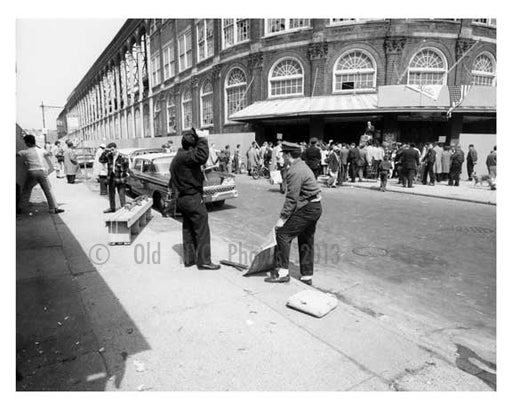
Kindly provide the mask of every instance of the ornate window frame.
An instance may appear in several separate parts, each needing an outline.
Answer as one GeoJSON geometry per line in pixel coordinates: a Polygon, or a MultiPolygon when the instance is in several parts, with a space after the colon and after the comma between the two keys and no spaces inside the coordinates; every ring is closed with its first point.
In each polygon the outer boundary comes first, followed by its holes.
{"type": "Polygon", "coordinates": [[[437,48],[433,47],[423,47],[414,53],[409,62],[407,68],[407,85],[447,85],[447,78],[448,66],[447,59],[445,55],[442,51],[437,48]],[[411,65],[419,54],[423,53],[426,52],[431,52],[437,55],[441,60],[444,68],[415,67],[411,67],[411,65]],[[442,74],[442,82],[440,83],[438,82],[434,84],[419,84],[411,83],[411,73],[421,73],[442,74]]]}
{"type": "MultiPolygon", "coordinates": [[[[365,49],[355,48],[342,53],[336,60],[333,66],[332,83],[332,90],[333,94],[369,92],[375,91],[377,86],[377,64],[373,55],[365,49]],[[336,88],[337,82],[336,80],[337,76],[350,75],[355,75],[359,74],[366,75],[371,74],[373,75],[372,82],[372,86],[368,88],[355,88],[350,89],[336,88]],[[359,53],[365,57],[370,61],[372,68],[352,69],[339,70],[337,67],[342,60],[352,54],[356,54],[359,53]]],[[[340,85],[344,85],[342,81],[340,85]]]]}
{"type": "Polygon", "coordinates": [[[176,123],[176,110],[175,97],[173,93],[169,93],[166,100],[166,128],[167,134],[176,134],[177,130],[176,123]],[[171,126],[171,120],[170,122],[171,117],[173,120],[173,129],[171,126]],[[173,115],[171,116],[170,114],[172,111],[173,115]]]}
{"type": "Polygon", "coordinates": [[[248,83],[247,82],[247,75],[245,71],[239,66],[235,66],[230,69],[225,78],[224,85],[224,95],[225,117],[225,123],[236,123],[230,120],[229,107],[229,91],[233,90],[238,88],[242,90],[243,87],[242,95],[245,94],[243,97],[244,103],[240,104],[240,108],[231,114],[239,111],[247,106],[247,95],[246,95],[248,83]],[[229,84],[230,79],[233,73],[238,70],[238,71],[242,72],[245,82],[241,82],[234,84],[229,84]]]}
{"type": "Polygon", "coordinates": [[[484,85],[489,86],[488,84],[476,84],[475,77],[488,78],[491,80],[491,86],[496,86],[496,60],[494,56],[490,52],[484,51],[476,56],[473,62],[471,73],[472,77],[471,78],[471,84],[476,85],[484,85]],[[475,70],[475,65],[480,57],[486,57],[490,60],[492,67],[492,72],[475,70]]]}
{"type": "Polygon", "coordinates": [[[268,74],[268,98],[277,98],[299,96],[304,96],[304,88],[305,72],[304,67],[300,60],[294,57],[290,56],[286,56],[277,60],[271,67],[268,74]],[[301,88],[300,92],[291,93],[283,94],[277,94],[275,96],[272,92],[272,83],[287,81],[301,79],[300,88],[301,88]],[[274,76],[274,72],[278,66],[288,60],[289,60],[297,63],[300,68],[301,72],[300,74],[296,74],[279,77],[274,76]]]}
{"type": "Polygon", "coordinates": [[[207,78],[203,83],[200,92],[200,102],[201,124],[201,128],[208,128],[214,126],[214,100],[213,102],[214,95],[213,90],[213,86],[212,82],[207,78]],[[204,99],[211,99],[211,118],[207,123],[205,120],[205,106],[204,99]],[[205,90],[206,86],[210,86],[208,90],[205,90]]]}
{"type": "Polygon", "coordinates": [[[181,95],[181,108],[182,130],[187,130],[192,128],[193,120],[192,94],[192,90],[190,88],[186,88],[181,95]],[[190,118],[188,122],[185,121],[186,109],[185,111],[186,106],[190,114],[190,118]]]}

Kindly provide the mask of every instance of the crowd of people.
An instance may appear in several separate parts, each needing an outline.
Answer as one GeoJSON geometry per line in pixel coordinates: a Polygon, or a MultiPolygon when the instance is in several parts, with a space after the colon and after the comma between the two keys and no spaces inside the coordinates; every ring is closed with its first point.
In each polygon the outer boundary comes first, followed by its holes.
{"type": "MultiPolygon", "coordinates": [[[[302,161],[311,169],[316,179],[324,183],[326,187],[335,188],[349,182],[361,182],[369,179],[380,180],[380,190],[386,191],[389,178],[396,178],[403,187],[413,188],[415,182],[432,186],[438,183],[446,182],[450,186],[459,187],[463,165],[465,161],[469,181],[487,181],[492,190],[496,190],[496,145],[486,157],[487,175],[479,175],[474,171],[480,157],[473,144],[469,145],[467,156],[460,145],[437,143],[427,143],[417,146],[413,143],[381,143],[373,136],[374,128],[369,121],[366,131],[359,139],[359,143],[338,143],[330,140],[326,143],[315,138],[299,143],[302,161]]],[[[76,148],[79,142],[71,140],[57,141],[52,145],[48,144],[43,148],[36,147],[34,136],[29,135],[25,137],[27,149],[18,153],[24,160],[27,170],[27,177],[24,187],[17,187],[21,207],[17,206],[17,212],[27,202],[33,187],[40,184],[46,196],[51,212],[63,212],[57,206],[47,175],[55,169],[57,178],[66,178],[68,184],[74,184],[81,167],[77,160],[76,148]]],[[[265,142],[260,145],[254,140],[246,152],[242,152],[240,143],[231,151],[230,145],[225,145],[223,149],[216,149],[215,144],[210,144],[206,167],[218,166],[220,171],[240,174],[246,169],[249,176],[263,166],[269,171],[279,171],[283,180],[287,168],[283,156],[282,139],[278,138],[276,143],[265,142]]],[[[94,158],[93,177],[100,182],[100,195],[110,195],[110,206],[106,213],[115,211],[112,195],[117,189],[121,204],[124,200],[123,182],[127,177],[127,164],[117,164],[119,157],[114,143],[107,145],[99,144],[94,158]]],[[[161,147],[167,152],[177,152],[170,141],[161,147]]]]}
{"type": "MultiPolygon", "coordinates": [[[[465,162],[469,181],[480,177],[474,172],[478,159],[478,154],[473,144],[469,145],[467,156],[459,144],[446,144],[441,142],[420,144],[396,142],[390,143],[376,141],[371,135],[363,134],[357,143],[337,143],[332,140],[326,143],[315,138],[299,143],[302,151],[301,157],[313,172],[316,178],[321,177],[327,187],[334,188],[348,182],[360,182],[370,179],[381,179],[381,190],[386,191],[388,178],[396,178],[403,187],[412,188],[416,182],[431,186],[445,182],[450,186],[459,186],[463,166],[465,162]]],[[[265,167],[270,171],[278,170],[284,173],[284,164],[282,152],[282,142],[279,138],[276,143],[266,142],[260,145],[254,140],[245,154],[246,168],[249,175],[260,167],[265,167]]],[[[229,144],[223,150],[215,150],[215,144],[210,144],[209,166],[218,165],[221,171],[240,173],[244,155],[238,145],[232,154],[229,144]]],[[[496,189],[496,147],[485,157],[491,189],[496,189]]]]}

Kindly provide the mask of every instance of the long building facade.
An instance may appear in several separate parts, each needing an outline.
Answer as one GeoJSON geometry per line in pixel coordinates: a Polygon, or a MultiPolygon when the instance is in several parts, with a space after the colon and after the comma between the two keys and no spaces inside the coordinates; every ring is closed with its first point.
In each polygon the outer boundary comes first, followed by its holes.
{"type": "Polygon", "coordinates": [[[313,136],[326,140],[357,141],[368,120],[374,124],[379,140],[437,141],[439,137],[456,141],[461,133],[496,134],[496,19],[250,19],[236,18],[231,19],[131,19],[127,21],[70,95],[58,120],[68,138],[79,138],[92,145],[101,140],[120,140],[127,146],[132,141],[175,137],[192,127],[214,135],[230,134],[242,138],[273,141],[280,133],[285,139],[301,141],[313,136]]]}

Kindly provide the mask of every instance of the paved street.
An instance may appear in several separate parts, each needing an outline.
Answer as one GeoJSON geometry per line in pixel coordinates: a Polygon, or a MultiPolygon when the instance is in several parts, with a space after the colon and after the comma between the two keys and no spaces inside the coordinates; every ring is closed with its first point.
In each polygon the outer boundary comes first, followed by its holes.
{"type": "MultiPolygon", "coordinates": [[[[57,199],[66,212],[55,217],[47,214],[39,189],[34,191],[32,214],[17,218],[17,390],[321,390],[410,390],[415,391],[494,390],[496,386],[495,295],[495,206],[346,187],[323,191],[324,213],[318,225],[315,288],[336,294],[340,306],[320,321],[287,308],[284,303],[292,295],[309,287],[294,280],[285,285],[268,285],[261,276],[247,278],[227,266],[215,273],[182,267],[181,259],[181,231],[179,222],[156,214],[130,246],[110,246],[106,261],[94,261],[94,256],[103,255],[107,239],[101,211],[108,205],[95,183],[82,182],[72,186],[53,178],[57,199]],[[143,248],[148,251],[143,262],[135,260],[143,248]],[[148,260],[158,250],[158,260],[148,260]]],[[[242,175],[238,179],[240,197],[209,213],[214,257],[244,262],[243,255],[256,249],[276,219],[284,197],[265,180],[255,181],[242,175]]],[[[297,277],[296,261],[291,272],[297,277]]],[[[291,260],[298,260],[295,248],[291,260]]]]}
{"type": "MultiPolygon", "coordinates": [[[[450,356],[456,344],[467,346],[495,362],[496,308],[496,207],[487,205],[361,189],[345,186],[338,189],[323,189],[323,214],[317,227],[316,266],[315,287],[336,294],[340,300],[395,326],[450,356]]],[[[255,181],[242,175],[238,180],[240,197],[221,210],[212,212],[211,217],[213,233],[231,240],[232,259],[238,261],[240,253],[235,253],[233,249],[253,250],[267,233],[277,218],[284,197],[265,180],[255,181]]],[[[298,252],[295,244],[295,272],[298,276],[298,252]]]]}

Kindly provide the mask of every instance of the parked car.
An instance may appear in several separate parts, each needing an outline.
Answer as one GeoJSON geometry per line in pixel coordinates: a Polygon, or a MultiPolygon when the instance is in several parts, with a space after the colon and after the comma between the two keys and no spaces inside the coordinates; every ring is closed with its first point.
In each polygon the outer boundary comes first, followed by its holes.
{"type": "MultiPolygon", "coordinates": [[[[132,192],[139,195],[147,195],[152,198],[156,209],[164,213],[170,213],[173,217],[175,214],[175,195],[171,193],[168,187],[170,176],[170,165],[176,153],[154,153],[136,156],[133,160],[133,166],[129,171],[128,184],[132,192]]],[[[235,175],[228,173],[219,171],[215,168],[208,168],[204,170],[205,177],[203,198],[205,202],[220,206],[224,204],[225,200],[238,197],[238,193],[235,182],[235,175]]]]}
{"type": "Polygon", "coordinates": [[[116,150],[120,153],[119,154],[124,156],[128,158],[130,168],[132,168],[134,158],[140,155],[142,155],[154,153],[163,153],[166,151],[162,148],[142,148],[138,147],[138,148],[133,147],[131,148],[123,148],[116,150]]]}
{"type": "MultiPolygon", "coordinates": [[[[162,153],[166,151],[162,148],[148,148],[132,147],[130,148],[122,148],[117,150],[120,155],[124,156],[128,159],[129,165],[130,170],[133,166],[133,162],[136,157],[140,155],[155,153],[162,153]]],[[[130,179],[126,184],[126,188],[131,191],[130,179]]]]}
{"type": "Polygon", "coordinates": [[[82,147],[75,150],[76,154],[76,158],[78,163],[80,167],[92,167],[94,163],[95,153],[95,149],[93,148],[86,147],[82,147]]]}

